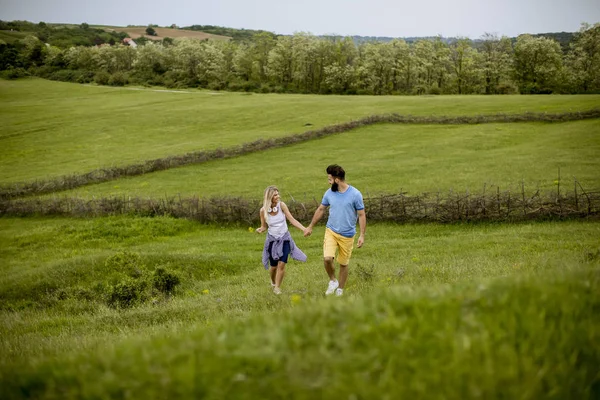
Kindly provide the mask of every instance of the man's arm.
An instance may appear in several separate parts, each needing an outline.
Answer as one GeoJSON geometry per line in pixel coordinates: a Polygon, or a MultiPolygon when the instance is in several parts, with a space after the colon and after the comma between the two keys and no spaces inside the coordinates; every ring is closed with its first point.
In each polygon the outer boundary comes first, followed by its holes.
{"type": "Polygon", "coordinates": [[[315,212],[315,213],[310,224],[309,225],[306,229],[304,236],[310,236],[312,233],[312,229],[317,222],[323,217],[326,206],[322,204],[321,203],[315,212]]]}
{"type": "Polygon", "coordinates": [[[362,247],[363,243],[364,243],[366,230],[366,214],[364,209],[357,211],[358,215],[359,224],[360,230],[360,234],[357,242],[357,246],[358,248],[362,247]]]}

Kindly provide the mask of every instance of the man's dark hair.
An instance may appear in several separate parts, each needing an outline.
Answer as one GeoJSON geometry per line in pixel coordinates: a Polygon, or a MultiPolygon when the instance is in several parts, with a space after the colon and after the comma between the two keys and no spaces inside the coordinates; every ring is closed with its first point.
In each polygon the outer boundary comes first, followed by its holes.
{"type": "Polygon", "coordinates": [[[340,166],[336,164],[334,164],[328,166],[326,172],[333,177],[341,179],[343,182],[345,179],[345,173],[344,169],[340,166]]]}

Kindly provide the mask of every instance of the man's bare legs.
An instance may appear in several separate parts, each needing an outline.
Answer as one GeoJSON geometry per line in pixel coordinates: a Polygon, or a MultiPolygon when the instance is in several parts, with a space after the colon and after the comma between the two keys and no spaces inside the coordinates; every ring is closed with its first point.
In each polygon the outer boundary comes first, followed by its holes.
{"type": "Polygon", "coordinates": [[[324,257],[324,266],[329,277],[331,281],[335,281],[336,279],[335,275],[334,262],[334,258],[332,257],[324,257]]]}
{"type": "Polygon", "coordinates": [[[339,282],[339,288],[344,289],[348,276],[348,265],[341,265],[340,263],[339,282]]]}

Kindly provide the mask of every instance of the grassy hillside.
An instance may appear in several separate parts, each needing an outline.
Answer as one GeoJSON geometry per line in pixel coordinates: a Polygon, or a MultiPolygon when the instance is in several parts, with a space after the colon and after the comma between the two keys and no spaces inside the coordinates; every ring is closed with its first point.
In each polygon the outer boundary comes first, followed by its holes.
{"type": "Polygon", "coordinates": [[[177,195],[207,197],[223,195],[260,198],[265,186],[277,184],[285,200],[310,200],[314,197],[320,199],[327,186],[324,168],[331,163],[339,163],[346,168],[348,181],[362,190],[364,194],[398,193],[401,189],[413,195],[425,192],[471,191],[481,192],[485,183],[488,190],[510,190],[520,193],[520,186],[523,182],[529,192],[539,189],[545,192],[555,190],[560,167],[563,188],[573,190],[573,176],[588,189],[600,189],[600,161],[597,156],[600,152],[600,120],[562,123],[525,123],[447,126],[409,125],[379,125],[357,129],[346,133],[281,149],[269,150],[232,159],[212,161],[204,164],[173,169],[84,187],[58,194],[77,197],[120,196],[160,197],[177,195]]]}
{"type": "Polygon", "coordinates": [[[105,27],[104,29],[108,31],[125,32],[132,38],[137,38],[141,36],[144,36],[149,39],[156,40],[161,40],[166,37],[175,38],[188,38],[204,40],[208,39],[215,40],[229,40],[232,38],[225,36],[212,34],[199,31],[167,28],[155,27],[153,28],[157,35],[155,36],[146,35],[146,26],[142,27],[127,27],[105,27]]]}
{"type": "Polygon", "coordinates": [[[203,227],[188,221],[161,218],[107,218],[86,220],[0,219],[3,281],[0,285],[1,352],[0,377],[3,398],[93,396],[169,397],[204,392],[209,398],[254,396],[306,398],[320,394],[329,398],[334,392],[365,397],[367,392],[417,395],[423,391],[448,398],[477,398],[478,394],[530,392],[533,399],[553,391],[575,391],[579,398],[592,398],[594,370],[600,357],[593,344],[600,337],[594,311],[599,303],[599,224],[578,222],[487,225],[370,225],[365,247],[355,251],[346,298],[322,298],[326,281],[320,258],[322,227],[307,239],[294,232],[298,245],[310,256],[307,264],[290,263],[280,298],[271,294],[267,275],[259,261],[263,237],[242,228],[203,227]],[[110,257],[126,252],[139,255],[138,266],[143,273],[164,265],[182,277],[174,298],[154,297],[128,310],[109,307],[104,292],[115,277],[110,257]],[[275,381],[282,392],[271,392],[275,381]]]}
{"type": "Polygon", "coordinates": [[[26,32],[16,31],[4,30],[0,30],[0,40],[2,40],[6,42],[7,43],[12,43],[16,41],[17,40],[22,39],[30,35],[34,35],[34,32],[26,32]]]}
{"type": "Polygon", "coordinates": [[[85,86],[31,79],[18,81],[0,81],[0,117],[4,122],[0,132],[0,183],[17,182],[83,172],[111,165],[123,165],[163,156],[236,145],[262,138],[280,137],[375,114],[393,113],[419,115],[467,115],[534,112],[559,112],[590,109],[600,105],[600,96],[451,96],[429,97],[373,96],[335,96],[220,93],[197,91],[178,93],[85,86]]]}
{"type": "MultiPolygon", "coordinates": [[[[268,276],[260,261],[265,236],[254,233],[256,226],[204,224],[167,217],[116,216],[89,218],[0,217],[0,399],[87,398],[325,399],[420,398],[448,399],[517,398],[595,399],[599,397],[600,333],[600,223],[592,216],[588,219],[498,223],[412,224],[368,223],[365,246],[354,250],[344,297],[324,297],[327,280],[322,263],[323,223],[307,238],[291,227],[297,245],[309,256],[306,263],[290,262],[280,296],[273,294],[268,276]]],[[[176,92],[84,86],[31,79],[0,83],[0,184],[53,177],[193,151],[232,147],[262,138],[278,138],[375,114],[460,115],[588,110],[599,106],[600,96],[345,97],[334,96],[266,95],[196,91],[176,92]]],[[[319,198],[327,187],[323,167],[334,162],[345,165],[348,180],[366,194],[436,191],[480,191],[483,187],[515,190],[519,184],[554,192],[559,167],[563,191],[575,177],[587,188],[599,188],[600,119],[557,123],[525,122],[470,125],[423,125],[377,124],[286,147],[84,187],[60,196],[149,196],[182,195],[259,197],[267,184],[278,184],[285,200],[319,198]]]]}

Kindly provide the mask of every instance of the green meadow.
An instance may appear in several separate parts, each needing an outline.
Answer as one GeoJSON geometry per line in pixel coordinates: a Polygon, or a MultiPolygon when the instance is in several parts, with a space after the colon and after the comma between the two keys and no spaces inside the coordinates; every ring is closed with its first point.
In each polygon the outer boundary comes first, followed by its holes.
{"type": "Polygon", "coordinates": [[[0,118],[3,122],[0,137],[0,183],[19,182],[84,172],[114,165],[125,165],[150,159],[196,151],[228,147],[260,139],[279,137],[378,114],[395,113],[406,115],[472,115],[506,113],[543,112],[553,113],[587,110],[600,107],[600,95],[558,96],[427,96],[417,97],[391,96],[336,96],[251,94],[186,90],[178,93],[138,88],[117,88],[77,85],[33,79],[13,81],[0,81],[0,118]]]}
{"type": "Polygon", "coordinates": [[[268,150],[230,159],[215,161],[106,182],[46,196],[72,196],[86,198],[115,196],[160,197],[188,196],[209,197],[226,195],[260,199],[265,186],[276,184],[286,200],[311,201],[314,197],[319,200],[327,186],[325,167],[336,162],[346,168],[348,181],[362,190],[364,195],[405,192],[413,195],[425,192],[482,192],[485,184],[487,190],[510,190],[520,192],[522,183],[529,193],[538,189],[544,192],[555,190],[559,172],[564,189],[572,190],[575,177],[586,189],[600,188],[600,119],[560,123],[522,123],[443,126],[437,125],[404,125],[384,124],[356,129],[345,133],[284,148],[268,150]]]}
{"type": "MultiPolygon", "coordinates": [[[[309,260],[288,263],[281,296],[274,295],[261,260],[264,237],[245,224],[210,225],[169,217],[118,216],[76,218],[3,215],[0,224],[0,399],[200,398],[387,399],[406,398],[461,399],[493,398],[546,399],[595,399],[600,397],[600,223],[595,214],[583,219],[441,224],[368,224],[365,246],[353,252],[348,283],[343,297],[325,297],[327,279],[322,263],[323,222],[306,239],[292,226],[290,232],[309,260]]],[[[376,114],[449,115],[582,111],[599,107],[600,96],[447,96],[405,97],[273,95],[194,91],[179,93],[142,88],[106,88],[27,79],[0,82],[0,183],[5,184],[86,172],[93,169],[195,151],[226,148],[262,138],[281,137],[376,114]]],[[[517,191],[520,185],[539,191],[556,191],[559,168],[563,190],[571,189],[574,177],[588,189],[599,189],[600,123],[599,119],[558,123],[501,123],[470,125],[378,124],[285,147],[143,175],[46,195],[79,197],[130,196],[158,198],[179,195],[259,199],[266,185],[278,184],[285,201],[319,199],[327,187],[324,167],[333,162],[345,166],[348,180],[365,194],[481,191],[484,186],[517,191]]]]}

